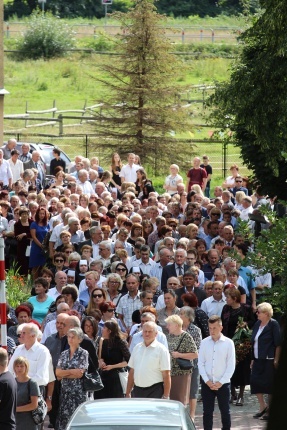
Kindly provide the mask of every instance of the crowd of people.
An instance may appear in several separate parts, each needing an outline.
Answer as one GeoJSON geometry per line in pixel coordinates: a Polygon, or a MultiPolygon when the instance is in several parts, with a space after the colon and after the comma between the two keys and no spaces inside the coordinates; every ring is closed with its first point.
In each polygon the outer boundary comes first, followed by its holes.
{"type": "Polygon", "coordinates": [[[238,219],[245,220],[250,230],[260,233],[260,228],[269,228],[267,223],[261,224],[252,218],[264,204],[272,204],[258,187],[254,193],[249,189],[248,180],[240,175],[238,165],[231,166],[231,174],[222,185],[211,189],[212,171],[208,156],[194,158],[192,167],[183,179],[176,164],[172,164],[161,194],[156,191],[137,155],[130,153],[125,166],[117,153],[113,154],[109,169],[104,170],[96,157],[89,159],[79,156],[67,167],[54,147],[51,169],[52,178],[47,179],[38,151],[29,152],[29,145],[23,144],[21,154],[15,149],[17,142],[12,138],[0,152],[1,209],[0,228],[5,241],[5,257],[8,268],[15,265],[22,276],[31,277],[33,284],[30,298],[13,309],[8,302],[8,352],[0,348],[0,389],[0,429],[36,429],[30,413],[37,405],[40,392],[45,397],[49,413],[50,428],[64,430],[74,410],[88,398],[148,397],[178,400],[189,408],[190,416],[194,421],[199,391],[203,405],[203,426],[205,430],[212,430],[214,402],[217,397],[224,430],[231,429],[230,403],[243,406],[245,385],[251,385],[251,393],[257,395],[260,410],[253,418],[268,419],[268,403],[264,395],[271,396],[274,372],[279,360],[281,336],[280,326],[273,316],[272,306],[264,298],[267,290],[272,288],[272,274],[243,264],[252,244],[238,230],[238,219]],[[99,369],[104,388],[96,392],[84,391],[83,375],[99,369]],[[234,336],[242,327],[250,337],[250,346],[242,357],[235,347],[234,336]]]}

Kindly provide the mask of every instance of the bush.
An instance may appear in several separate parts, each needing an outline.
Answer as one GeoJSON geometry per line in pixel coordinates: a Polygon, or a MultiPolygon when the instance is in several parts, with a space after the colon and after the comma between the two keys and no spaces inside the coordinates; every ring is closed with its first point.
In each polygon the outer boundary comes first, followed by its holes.
{"type": "Polygon", "coordinates": [[[19,59],[36,59],[43,58],[47,59],[64,56],[69,48],[70,50],[74,45],[74,40],[72,36],[72,32],[68,26],[58,19],[54,17],[49,13],[42,14],[41,12],[37,11],[32,14],[28,24],[28,29],[24,34],[23,38],[19,41],[17,47],[19,59]]]}

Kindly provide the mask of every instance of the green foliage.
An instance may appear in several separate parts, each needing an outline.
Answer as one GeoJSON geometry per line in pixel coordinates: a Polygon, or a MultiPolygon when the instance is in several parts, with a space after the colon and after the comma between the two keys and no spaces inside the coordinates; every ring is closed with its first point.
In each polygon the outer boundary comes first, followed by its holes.
{"type": "Polygon", "coordinates": [[[218,14],[218,9],[214,0],[192,0],[194,1],[186,0],[158,0],[157,6],[160,13],[164,13],[168,15],[172,15],[176,17],[179,16],[187,17],[191,15],[197,15],[201,17],[208,16],[214,16],[218,14]]]}
{"type": "Polygon", "coordinates": [[[19,275],[19,270],[14,266],[6,272],[6,299],[8,304],[13,307],[17,307],[21,303],[26,301],[31,296],[30,292],[32,287],[26,279],[19,275]]]}
{"type": "Polygon", "coordinates": [[[74,46],[74,41],[71,30],[68,26],[58,19],[54,17],[49,13],[43,14],[37,10],[32,15],[28,23],[28,29],[19,41],[17,46],[18,54],[17,53],[19,59],[31,59],[35,60],[41,58],[47,59],[64,56],[67,52],[67,50],[74,46]]]}
{"type": "Polygon", "coordinates": [[[258,17],[253,26],[244,32],[240,39],[243,46],[242,52],[233,66],[229,82],[219,85],[215,95],[211,98],[211,102],[215,107],[215,111],[212,117],[213,123],[223,129],[230,128],[233,132],[232,138],[236,145],[240,147],[243,160],[249,169],[253,170],[257,179],[262,185],[265,192],[272,196],[276,195],[281,199],[285,199],[287,191],[287,162],[283,155],[287,148],[287,89],[286,70],[287,66],[286,47],[287,36],[284,27],[287,14],[287,3],[282,0],[267,1],[262,1],[262,7],[266,7],[262,15],[258,17]]]}
{"type": "MultiPolygon", "coordinates": [[[[268,207],[260,206],[260,213],[265,216],[271,225],[268,229],[261,230],[261,234],[257,239],[250,231],[247,231],[247,222],[240,223],[237,231],[249,239],[254,245],[254,252],[249,252],[243,263],[244,266],[250,265],[262,271],[262,273],[272,273],[276,280],[275,285],[270,289],[264,290],[265,300],[272,304],[275,313],[287,313],[287,238],[286,234],[287,228],[287,217],[278,217],[275,212],[271,211],[268,207]]],[[[284,207],[286,210],[286,202],[284,202],[284,207]]]]}
{"type": "MultiPolygon", "coordinates": [[[[95,17],[100,18],[104,16],[104,9],[101,0],[94,1],[92,0],[48,0],[45,5],[45,9],[62,18],[76,18],[80,17],[87,18],[91,18],[95,17]]],[[[4,19],[6,20],[14,15],[19,17],[28,16],[40,6],[37,0],[14,0],[12,1],[8,1],[4,8],[4,19]]],[[[126,12],[132,3],[132,0],[114,0],[112,6],[108,6],[108,12],[114,10],[126,12]]]]}

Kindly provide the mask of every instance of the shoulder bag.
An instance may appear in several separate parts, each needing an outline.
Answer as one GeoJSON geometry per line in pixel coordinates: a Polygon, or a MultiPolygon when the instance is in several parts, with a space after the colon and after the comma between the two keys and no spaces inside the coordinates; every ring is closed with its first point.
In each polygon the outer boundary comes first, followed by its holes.
{"type": "Polygon", "coordinates": [[[102,382],[101,377],[98,370],[93,371],[95,372],[89,373],[86,371],[83,375],[83,388],[85,392],[92,391],[99,391],[103,389],[104,387],[103,383],[102,382]]]}
{"type": "MultiPolygon", "coordinates": [[[[38,404],[37,408],[31,411],[32,416],[34,423],[38,425],[43,423],[47,414],[47,405],[41,392],[38,398],[38,404]]],[[[28,388],[29,398],[30,396],[30,378],[28,384],[28,388]]]]}
{"type": "MultiPolygon", "coordinates": [[[[193,362],[191,360],[182,358],[176,358],[176,361],[179,366],[181,370],[189,370],[193,368],[193,362]]],[[[182,337],[175,351],[178,351],[179,348],[186,334],[186,332],[182,337]]]]}

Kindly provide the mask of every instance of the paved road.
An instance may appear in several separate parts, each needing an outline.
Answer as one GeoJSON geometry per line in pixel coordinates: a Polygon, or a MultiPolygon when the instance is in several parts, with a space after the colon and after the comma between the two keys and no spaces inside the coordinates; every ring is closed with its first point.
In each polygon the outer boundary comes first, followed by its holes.
{"type": "MultiPolygon", "coordinates": [[[[253,415],[259,411],[258,404],[256,396],[250,396],[249,386],[246,390],[244,406],[242,407],[231,405],[231,410],[232,430],[262,430],[266,429],[266,422],[253,418],[253,415]]],[[[202,403],[199,402],[198,404],[195,423],[197,430],[203,430],[202,417],[202,403]]],[[[221,430],[221,424],[220,413],[217,404],[216,404],[214,416],[214,425],[213,430],[221,430]]]]}
{"type": "MultiPolygon", "coordinates": [[[[247,387],[245,395],[245,402],[243,407],[238,407],[234,405],[231,405],[232,430],[266,430],[266,424],[264,421],[253,418],[253,415],[258,412],[258,405],[256,397],[250,395],[249,387],[247,387]]],[[[198,404],[195,423],[197,430],[203,430],[202,419],[202,404],[200,401],[198,404]]],[[[213,430],[221,430],[221,423],[220,414],[217,403],[215,407],[214,418],[214,425],[213,430]]],[[[44,428],[46,430],[48,427],[48,418],[46,418],[44,428]]]]}

